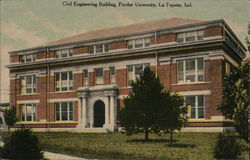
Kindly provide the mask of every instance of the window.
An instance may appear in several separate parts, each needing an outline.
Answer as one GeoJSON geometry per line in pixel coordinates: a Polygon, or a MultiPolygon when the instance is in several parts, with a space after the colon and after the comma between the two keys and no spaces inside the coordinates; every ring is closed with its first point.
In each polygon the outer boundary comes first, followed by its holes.
{"type": "Polygon", "coordinates": [[[36,116],[37,118],[36,113],[36,104],[23,104],[21,105],[22,111],[22,121],[36,121],[36,116]]]}
{"type": "Polygon", "coordinates": [[[96,83],[94,84],[98,85],[102,85],[103,83],[103,68],[97,68],[96,70],[95,68],[95,73],[96,83]]]}
{"type": "Polygon", "coordinates": [[[205,102],[204,97],[203,95],[200,95],[196,96],[188,96],[184,97],[186,98],[186,104],[190,105],[190,112],[189,110],[190,118],[193,119],[197,119],[204,118],[204,114],[205,102]]]}
{"type": "Polygon", "coordinates": [[[142,74],[144,69],[145,68],[150,65],[148,64],[138,64],[134,65],[128,65],[127,68],[127,72],[128,86],[131,86],[133,80],[134,81],[137,79],[135,78],[139,78],[140,74],[142,74]]]}
{"type": "Polygon", "coordinates": [[[56,121],[73,121],[74,117],[74,107],[73,102],[57,102],[59,103],[55,103],[56,109],[56,121]]]}
{"type": "Polygon", "coordinates": [[[150,38],[139,38],[141,39],[129,40],[128,43],[128,47],[127,45],[128,49],[139,48],[146,47],[150,46],[150,38]]]}
{"type": "Polygon", "coordinates": [[[109,43],[105,43],[103,44],[98,44],[90,46],[90,54],[102,53],[109,52],[109,43]]]}
{"type": "Polygon", "coordinates": [[[25,54],[27,55],[22,55],[21,58],[21,62],[23,62],[23,63],[36,61],[36,54],[25,54]]]}
{"type": "Polygon", "coordinates": [[[204,34],[203,36],[204,32],[202,31],[191,31],[193,32],[189,32],[179,33],[177,35],[177,41],[178,43],[189,42],[200,40],[203,40],[204,34]]]}
{"type": "Polygon", "coordinates": [[[61,72],[59,73],[55,73],[56,81],[56,91],[65,91],[72,90],[73,88],[73,81],[72,72],[61,72]]]}
{"type": "Polygon", "coordinates": [[[60,58],[69,57],[73,56],[73,49],[64,49],[60,50],[57,50],[56,53],[56,58],[60,58]]]}
{"type": "Polygon", "coordinates": [[[88,71],[89,70],[85,69],[83,71],[83,86],[88,86],[88,71]]]}
{"type": "Polygon", "coordinates": [[[20,77],[21,85],[21,94],[28,94],[35,93],[37,92],[36,85],[36,76],[34,75],[25,75],[27,76],[22,76],[20,77]]]}
{"type": "Polygon", "coordinates": [[[110,79],[110,84],[115,84],[116,83],[115,74],[115,67],[111,67],[109,68],[110,72],[110,77],[109,75],[110,79]]]}
{"type": "Polygon", "coordinates": [[[204,81],[204,65],[203,58],[198,58],[194,59],[190,59],[182,60],[177,61],[178,71],[178,83],[183,83],[196,82],[200,82],[204,81]]]}

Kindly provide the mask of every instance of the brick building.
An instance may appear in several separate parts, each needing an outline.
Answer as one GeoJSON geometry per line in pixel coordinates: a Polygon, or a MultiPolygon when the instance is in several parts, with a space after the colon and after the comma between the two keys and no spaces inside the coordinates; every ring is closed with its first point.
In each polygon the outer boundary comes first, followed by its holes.
{"type": "Polygon", "coordinates": [[[48,128],[52,130],[64,129],[87,131],[103,131],[108,130],[113,131],[117,126],[119,119],[119,111],[123,104],[123,99],[131,90],[131,83],[149,64],[159,77],[166,88],[173,92],[177,92],[185,97],[186,101],[191,107],[190,112],[189,129],[220,130],[224,127],[230,125],[230,120],[225,120],[222,115],[216,110],[216,106],[220,104],[223,84],[223,76],[229,72],[231,67],[236,66],[242,61],[245,55],[246,49],[224,20],[205,21],[179,18],[171,18],[119,27],[88,32],[49,43],[42,46],[9,52],[10,58],[10,65],[6,66],[10,69],[10,103],[17,106],[21,121],[16,126],[23,124],[36,128],[48,128]]]}

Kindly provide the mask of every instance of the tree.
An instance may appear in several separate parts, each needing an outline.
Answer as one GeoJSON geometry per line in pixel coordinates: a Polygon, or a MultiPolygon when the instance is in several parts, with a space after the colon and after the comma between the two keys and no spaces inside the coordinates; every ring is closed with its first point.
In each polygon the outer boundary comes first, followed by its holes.
{"type": "Polygon", "coordinates": [[[187,123],[187,107],[188,106],[184,105],[184,101],[183,97],[178,95],[179,94],[172,93],[172,94],[168,91],[165,92],[166,105],[161,108],[161,112],[160,118],[161,116],[160,123],[160,129],[166,132],[166,133],[170,133],[170,145],[172,145],[173,139],[173,134],[175,130],[181,130],[181,127],[185,126],[187,123]]]}
{"type": "Polygon", "coordinates": [[[250,74],[249,69],[250,59],[246,59],[248,60],[243,61],[241,65],[238,67],[233,69],[231,73],[226,75],[224,79],[224,87],[222,91],[222,101],[221,105],[216,108],[221,111],[225,116],[227,118],[233,119],[234,123],[234,126],[237,132],[239,133],[240,137],[247,141],[248,141],[248,116],[249,110],[248,105],[249,97],[249,93],[250,74]]]}
{"type": "Polygon", "coordinates": [[[16,107],[14,106],[10,107],[9,109],[5,109],[4,115],[5,121],[8,127],[8,131],[10,131],[10,127],[14,127],[13,126],[18,120],[17,116],[16,115],[16,107]]]}
{"type": "Polygon", "coordinates": [[[17,130],[12,133],[10,137],[7,138],[3,147],[2,154],[3,157],[2,158],[10,159],[14,159],[18,160],[23,159],[43,159],[43,153],[38,140],[37,136],[33,135],[31,130],[23,127],[22,125],[22,128],[17,130]]]}
{"type": "Polygon", "coordinates": [[[125,128],[127,134],[130,135],[138,133],[145,133],[145,140],[149,139],[149,132],[160,133],[159,127],[160,113],[160,109],[166,104],[164,92],[164,86],[160,82],[159,77],[156,77],[154,72],[149,67],[145,67],[143,74],[140,75],[140,78],[136,78],[136,82],[132,84],[132,91],[124,100],[124,107],[121,111],[121,123],[125,128]]]}

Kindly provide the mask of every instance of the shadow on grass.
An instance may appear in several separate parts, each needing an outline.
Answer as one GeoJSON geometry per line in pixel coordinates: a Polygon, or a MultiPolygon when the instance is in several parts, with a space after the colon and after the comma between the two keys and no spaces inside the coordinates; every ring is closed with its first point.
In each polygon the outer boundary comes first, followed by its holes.
{"type": "MultiPolygon", "coordinates": [[[[132,140],[128,140],[125,142],[135,142],[139,143],[137,142],[142,143],[168,143],[171,141],[168,139],[151,139],[147,140],[141,139],[134,139],[132,140]]],[[[177,142],[177,140],[173,140],[173,142],[177,142]]]]}
{"type": "Polygon", "coordinates": [[[176,144],[174,143],[170,146],[169,144],[165,146],[176,148],[193,148],[197,146],[194,144],[186,144],[178,143],[176,144]]]}

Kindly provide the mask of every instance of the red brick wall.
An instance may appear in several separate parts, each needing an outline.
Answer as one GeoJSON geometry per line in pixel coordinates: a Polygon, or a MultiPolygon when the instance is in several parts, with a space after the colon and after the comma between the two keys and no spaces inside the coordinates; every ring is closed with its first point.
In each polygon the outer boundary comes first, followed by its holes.
{"type": "Polygon", "coordinates": [[[50,58],[55,58],[55,51],[49,51],[48,56],[50,58]]]}
{"type": "Polygon", "coordinates": [[[46,52],[40,52],[36,54],[36,58],[39,59],[46,59],[46,52]]]}
{"type": "Polygon", "coordinates": [[[74,76],[73,81],[74,79],[73,83],[74,81],[74,87],[75,89],[83,86],[83,77],[82,79],[83,74],[81,73],[75,73],[74,76]]]}
{"type": "Polygon", "coordinates": [[[154,36],[150,38],[150,40],[151,44],[155,44],[155,36],[154,36]]]}
{"type": "Polygon", "coordinates": [[[220,27],[214,27],[212,28],[208,28],[204,30],[204,37],[207,37],[218,36],[222,35],[222,28],[220,27]]]}
{"type": "Polygon", "coordinates": [[[116,69],[116,78],[118,87],[126,87],[127,85],[127,69],[126,68],[124,69],[116,69]]]}
{"type": "Polygon", "coordinates": [[[18,56],[10,56],[10,63],[15,63],[20,62],[20,56],[16,55],[18,56]]]}
{"type": "Polygon", "coordinates": [[[176,40],[176,34],[162,34],[164,35],[160,35],[158,38],[157,44],[158,43],[164,43],[175,42],[176,40]]]}
{"type": "Polygon", "coordinates": [[[177,82],[177,64],[175,63],[173,64],[170,65],[171,76],[170,74],[171,78],[171,84],[176,84],[177,82]]]}
{"type": "Polygon", "coordinates": [[[10,82],[10,104],[11,106],[16,104],[16,97],[19,93],[19,79],[14,80],[16,79],[11,79],[10,82]]]}
{"type": "Polygon", "coordinates": [[[211,78],[211,104],[209,114],[214,116],[218,115],[222,115],[216,109],[216,108],[221,102],[222,98],[221,93],[222,95],[222,91],[223,75],[222,77],[223,71],[223,61],[221,60],[213,60],[209,61],[208,73],[206,74],[211,75],[210,80],[211,78]]]}
{"type": "Polygon", "coordinates": [[[114,42],[110,43],[110,50],[120,49],[127,48],[127,42],[125,41],[116,41],[118,42],[114,42]]]}
{"type": "Polygon", "coordinates": [[[51,93],[50,96],[51,99],[64,98],[78,98],[78,96],[76,92],[57,92],[55,93],[51,93]]]}
{"type": "Polygon", "coordinates": [[[74,48],[74,54],[77,55],[82,54],[86,54],[90,51],[89,50],[88,46],[84,46],[82,47],[74,48]]]}
{"type": "Polygon", "coordinates": [[[110,79],[109,70],[104,70],[104,85],[110,84],[110,79]]]}
{"type": "Polygon", "coordinates": [[[122,95],[128,95],[130,93],[132,89],[130,88],[123,88],[121,89],[120,87],[119,92],[119,94],[122,95]]]}
{"type": "Polygon", "coordinates": [[[165,88],[170,89],[170,79],[171,75],[169,74],[170,72],[170,64],[166,64],[158,66],[157,67],[157,73],[160,78],[161,82],[162,83],[164,84],[165,88]]]}
{"type": "Polygon", "coordinates": [[[94,72],[89,72],[89,86],[94,86],[95,84],[94,72]]]}

